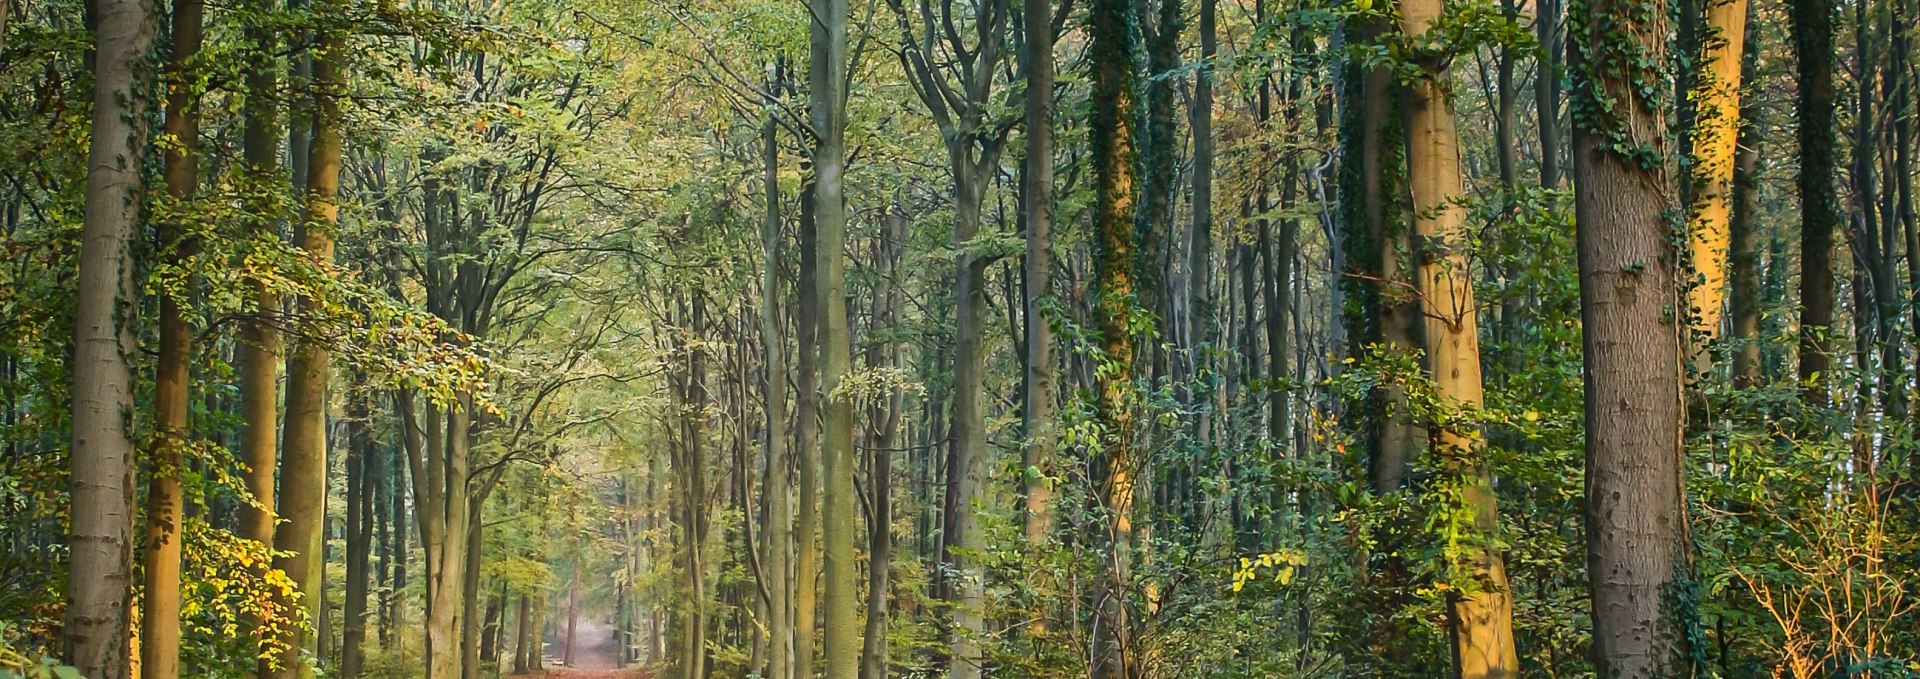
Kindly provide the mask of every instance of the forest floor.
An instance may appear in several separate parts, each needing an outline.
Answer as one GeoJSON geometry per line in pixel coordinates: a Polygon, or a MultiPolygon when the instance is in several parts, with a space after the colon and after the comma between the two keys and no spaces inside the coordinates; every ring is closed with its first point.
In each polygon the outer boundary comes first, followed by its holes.
{"type": "Polygon", "coordinates": [[[548,679],[651,679],[652,673],[643,669],[617,669],[618,643],[611,629],[590,620],[581,620],[576,635],[575,661],[572,667],[562,667],[557,653],[561,650],[552,644],[547,647],[549,652],[545,663],[549,669],[523,676],[548,679]]]}

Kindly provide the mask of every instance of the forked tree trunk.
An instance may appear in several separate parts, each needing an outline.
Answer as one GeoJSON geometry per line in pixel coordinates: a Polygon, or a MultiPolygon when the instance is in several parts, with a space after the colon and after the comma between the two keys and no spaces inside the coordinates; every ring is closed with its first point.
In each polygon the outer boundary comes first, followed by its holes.
{"type": "MultiPolygon", "coordinates": [[[[770,102],[762,132],[765,212],[762,228],[762,267],[760,317],[764,372],[765,450],[767,473],[763,489],[768,505],[767,556],[764,570],[767,576],[769,622],[768,679],[792,679],[793,657],[797,646],[792,611],[794,584],[789,569],[794,548],[792,459],[788,449],[786,339],[780,327],[779,311],[782,288],[779,272],[784,238],[780,206],[778,129],[774,104],[770,102]]],[[[771,92],[784,77],[784,63],[776,63],[771,92]]]]}

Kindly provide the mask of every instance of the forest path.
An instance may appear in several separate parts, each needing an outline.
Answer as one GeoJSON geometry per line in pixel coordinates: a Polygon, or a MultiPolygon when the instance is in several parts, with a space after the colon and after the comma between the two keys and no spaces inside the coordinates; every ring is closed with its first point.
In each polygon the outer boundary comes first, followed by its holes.
{"type": "Polygon", "coordinates": [[[552,669],[524,676],[548,679],[651,679],[651,673],[643,669],[618,669],[618,643],[612,629],[593,621],[581,619],[576,634],[575,662],[573,667],[558,667],[559,658],[555,655],[563,650],[558,645],[549,645],[546,664],[552,669]]]}

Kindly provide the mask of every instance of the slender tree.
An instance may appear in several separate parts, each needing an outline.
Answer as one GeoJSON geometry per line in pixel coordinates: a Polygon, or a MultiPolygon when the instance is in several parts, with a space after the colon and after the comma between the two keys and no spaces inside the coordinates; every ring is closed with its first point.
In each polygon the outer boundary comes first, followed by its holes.
{"type": "MultiPolygon", "coordinates": [[[[142,676],[154,679],[172,679],[180,675],[181,556],[185,515],[181,476],[185,471],[184,453],[190,434],[188,427],[192,333],[187,316],[188,279],[162,290],[158,320],[160,343],[155,372],[155,414],[156,436],[151,445],[143,571],[143,599],[140,643],[142,676]]],[[[165,182],[174,213],[159,227],[160,251],[171,264],[185,271],[195,250],[189,213],[198,183],[198,99],[190,68],[202,44],[202,0],[177,0],[172,13],[172,44],[168,68],[165,133],[169,140],[165,154],[165,182]]]]}
{"type": "Polygon", "coordinates": [[[1135,233],[1137,60],[1134,45],[1138,37],[1132,5],[1125,0],[1094,0],[1089,8],[1088,66],[1092,85],[1089,127],[1095,185],[1094,232],[1094,319],[1099,345],[1097,416],[1103,431],[1091,464],[1094,475],[1091,501],[1099,508],[1096,541],[1101,567],[1094,593],[1094,629],[1091,675],[1097,679],[1131,679],[1136,661],[1130,657],[1132,624],[1129,601],[1133,534],[1135,403],[1134,389],[1135,233]]]}
{"type": "MultiPolygon", "coordinates": [[[[1443,61],[1434,60],[1406,90],[1406,132],[1409,185],[1413,203],[1413,233],[1419,246],[1416,279],[1423,316],[1427,366],[1437,398],[1470,414],[1484,405],[1477,312],[1466,248],[1465,186],[1461,173],[1457,121],[1450,97],[1452,78],[1443,61]]],[[[1435,456],[1460,474],[1464,502],[1473,513],[1478,543],[1469,547],[1465,565],[1475,581],[1451,599],[1453,644],[1461,678],[1492,679],[1516,676],[1520,670],[1512,627],[1511,599],[1503,557],[1492,545],[1498,534],[1498,515],[1491,474],[1484,462],[1484,433],[1461,424],[1441,421],[1430,434],[1435,456]]],[[[1443,0],[1405,0],[1400,4],[1399,29],[1413,40],[1422,40],[1444,13],[1443,0]]]]}
{"type": "MultiPolygon", "coordinates": [[[[322,587],[327,471],[327,396],[330,350],[323,339],[311,338],[289,354],[287,398],[277,514],[284,520],[276,529],[274,543],[280,554],[273,562],[297,586],[310,619],[319,621],[324,593],[322,587]]],[[[343,140],[341,102],[345,95],[345,46],[337,29],[318,32],[313,70],[314,112],[307,178],[303,246],[310,257],[323,266],[331,264],[339,218],[338,192],[343,140]]],[[[280,637],[285,649],[260,674],[275,679],[313,676],[314,668],[300,663],[301,651],[316,641],[297,628],[290,628],[280,637]]],[[[322,302],[304,297],[298,304],[301,315],[312,317],[320,313],[322,302]]]]}
{"type": "Polygon", "coordinates": [[[1830,0],[1793,0],[1789,6],[1797,65],[1799,172],[1797,181],[1801,212],[1799,353],[1798,376],[1808,402],[1824,405],[1829,399],[1824,385],[1831,361],[1829,335],[1832,329],[1834,297],[1834,271],[1832,257],[1835,231],[1839,217],[1834,181],[1838,169],[1835,149],[1834,120],[1837,103],[1834,76],[1834,3],[1830,0]]]}

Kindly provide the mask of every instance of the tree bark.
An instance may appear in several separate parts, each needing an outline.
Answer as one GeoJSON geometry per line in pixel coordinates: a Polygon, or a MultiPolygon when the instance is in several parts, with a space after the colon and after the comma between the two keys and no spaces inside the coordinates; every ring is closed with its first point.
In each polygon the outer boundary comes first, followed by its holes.
{"type": "MultiPolygon", "coordinates": [[[[763,490],[768,502],[767,557],[764,571],[767,578],[770,647],[768,661],[769,679],[792,679],[793,656],[797,645],[791,609],[794,585],[789,564],[794,549],[791,460],[787,445],[787,388],[786,339],[780,327],[779,310],[782,289],[779,268],[782,259],[783,228],[780,207],[778,130],[774,102],[768,102],[767,118],[762,129],[765,211],[762,227],[762,267],[760,317],[764,372],[765,454],[768,469],[763,490]]],[[[784,63],[778,63],[770,90],[783,79],[784,63]]]]}
{"type": "Polygon", "coordinates": [[[1088,61],[1092,86],[1089,128],[1096,203],[1093,215],[1095,316],[1102,367],[1097,374],[1097,417],[1103,432],[1091,463],[1099,529],[1100,570],[1094,596],[1094,626],[1090,675],[1096,679],[1132,679],[1136,661],[1130,656],[1132,623],[1129,602],[1133,532],[1135,403],[1133,314],[1136,306],[1134,282],[1136,74],[1138,70],[1133,44],[1138,39],[1128,0],[1094,0],[1090,7],[1088,61]]]}
{"type": "Polygon", "coordinates": [[[1677,208],[1666,167],[1626,153],[1639,147],[1666,154],[1666,115],[1647,93],[1665,59],[1667,13],[1657,5],[1651,12],[1621,0],[1596,0],[1584,5],[1568,55],[1575,77],[1574,180],[1582,309],[1587,443],[1585,517],[1596,676],[1609,679],[1629,677],[1656,679],[1686,676],[1685,640],[1670,602],[1675,581],[1684,571],[1685,508],[1682,468],[1682,329],[1671,311],[1680,294],[1674,272],[1675,251],[1668,216],[1677,208]],[[1638,63],[1655,65],[1626,70],[1588,62],[1600,49],[1630,49],[1643,56],[1638,63]]]}
{"type": "Polygon", "coordinates": [[[1054,520],[1051,505],[1056,439],[1053,424],[1056,374],[1053,335],[1048,301],[1052,296],[1052,225],[1054,209],[1053,166],[1053,94],[1055,75],[1051,0],[1024,0],[1026,81],[1024,207],[1027,230],[1025,248],[1025,275],[1026,392],[1023,402],[1023,431],[1027,439],[1023,448],[1024,526],[1030,555],[1036,556],[1048,542],[1054,520]]]}
{"type": "MultiPolygon", "coordinates": [[[[314,621],[324,609],[322,584],[327,468],[326,412],[330,348],[316,339],[297,348],[288,355],[288,376],[278,512],[283,520],[276,530],[274,544],[283,554],[273,560],[303,594],[300,604],[314,621]]],[[[339,216],[338,193],[342,143],[340,100],[345,94],[345,50],[337,31],[321,31],[316,38],[317,57],[314,62],[314,115],[308,162],[303,247],[310,258],[324,266],[331,266],[339,216]]],[[[280,636],[285,647],[272,669],[263,668],[262,676],[276,679],[313,676],[313,668],[300,666],[300,650],[315,641],[296,627],[280,636]]],[[[321,312],[321,302],[303,297],[298,303],[301,315],[312,316],[321,312]]]]}
{"type": "MultiPolygon", "coordinates": [[[[1761,328],[1762,289],[1760,277],[1759,210],[1757,196],[1760,149],[1765,140],[1758,130],[1760,108],[1753,96],[1741,100],[1732,180],[1731,211],[1729,222],[1731,257],[1729,288],[1733,336],[1733,376],[1737,387],[1753,387],[1762,383],[1761,328]]],[[[1757,41],[1747,40],[1743,44],[1742,77],[1753,75],[1758,52],[1757,41]]]]}
{"type": "Polygon", "coordinates": [[[1720,334],[1728,285],[1727,257],[1730,249],[1738,135],[1740,128],[1741,58],[1744,47],[1748,0],[1711,0],[1705,13],[1708,30],[1700,76],[1694,95],[1697,109],[1693,132],[1693,203],[1689,223],[1689,254],[1695,277],[1688,292],[1694,344],[1691,348],[1696,369],[1704,375],[1712,360],[1709,344],[1720,334]]]}
{"type": "MultiPolygon", "coordinates": [[[[189,281],[177,281],[178,287],[161,289],[154,404],[156,432],[150,455],[140,634],[141,676],[152,679],[174,679],[180,675],[181,555],[185,514],[181,480],[190,433],[188,428],[192,331],[187,316],[189,281]]],[[[165,132],[171,140],[165,151],[165,184],[178,216],[158,224],[159,250],[176,268],[188,269],[195,247],[185,216],[198,186],[199,110],[188,64],[201,48],[204,4],[199,0],[177,0],[172,13],[173,43],[170,56],[165,132]]]]}
{"type": "MultiPolygon", "coordinates": [[[[1420,78],[1408,85],[1406,102],[1408,177],[1412,197],[1414,237],[1418,246],[1416,276],[1423,317],[1428,372],[1442,408],[1459,408],[1467,419],[1484,406],[1477,312],[1467,251],[1465,188],[1461,172],[1457,121],[1450,97],[1452,77],[1444,64],[1427,64],[1420,78]]],[[[1474,532],[1464,558],[1474,580],[1451,597],[1451,622],[1458,675],[1463,679],[1504,679],[1518,676],[1519,668],[1511,617],[1511,597],[1502,556],[1497,550],[1499,527],[1492,475],[1485,465],[1483,431],[1442,421],[1430,432],[1435,460],[1458,475],[1463,501],[1473,513],[1474,532]]],[[[1415,41],[1421,40],[1443,14],[1443,0],[1405,0],[1400,7],[1400,30],[1415,41]]]]}
{"type": "Polygon", "coordinates": [[[1833,1],[1829,0],[1792,0],[1789,14],[1797,59],[1799,164],[1798,185],[1801,211],[1800,330],[1798,376],[1807,402],[1824,406],[1829,399],[1824,382],[1831,363],[1829,334],[1832,330],[1834,299],[1833,241],[1839,214],[1833,179],[1838,171],[1835,151],[1834,120],[1837,105],[1834,78],[1833,1]]]}
{"type": "Polygon", "coordinates": [[[809,77],[812,125],[815,136],[813,151],[817,282],[815,293],[819,300],[818,338],[820,355],[822,544],[824,585],[823,659],[825,679],[854,679],[860,648],[857,618],[856,564],[853,543],[858,518],[852,484],[854,469],[852,400],[841,386],[851,371],[851,354],[845,276],[846,217],[844,188],[846,87],[848,69],[847,0],[809,0],[813,15],[809,77]]]}
{"type": "Polygon", "coordinates": [[[65,661],[91,679],[125,679],[129,674],[128,658],[134,444],[133,358],[138,350],[134,337],[136,298],[132,239],[138,228],[142,162],[147,146],[146,99],[153,75],[139,63],[150,52],[155,30],[152,7],[144,0],[100,0],[93,4],[95,33],[93,108],[74,325],[69,556],[66,621],[61,634],[65,661]]]}

